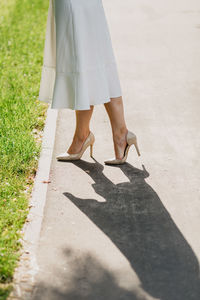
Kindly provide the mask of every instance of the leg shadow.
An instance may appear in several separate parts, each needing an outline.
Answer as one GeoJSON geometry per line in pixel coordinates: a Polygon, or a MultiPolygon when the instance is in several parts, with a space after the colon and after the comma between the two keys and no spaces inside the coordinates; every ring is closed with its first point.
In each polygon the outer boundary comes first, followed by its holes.
{"type": "Polygon", "coordinates": [[[198,261],[193,251],[173,221],[157,194],[145,180],[149,175],[144,166],[142,170],[138,169],[127,163],[113,167],[119,167],[129,179],[128,183],[113,184],[103,173],[103,166],[96,161],[91,163],[81,160],[72,162],[84,171],[96,182],[92,185],[95,191],[105,199],[105,202],[99,202],[95,200],[78,198],[67,192],[63,194],[69,199],[99,227],[112,241],[129,261],[141,281],[143,289],[152,296],[164,300],[200,300],[200,290],[199,267],[198,261]]]}

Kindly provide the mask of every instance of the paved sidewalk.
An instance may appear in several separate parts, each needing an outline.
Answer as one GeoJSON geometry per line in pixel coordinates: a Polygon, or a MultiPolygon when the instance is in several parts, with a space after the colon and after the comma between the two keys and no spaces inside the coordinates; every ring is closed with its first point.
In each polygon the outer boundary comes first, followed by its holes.
{"type": "Polygon", "coordinates": [[[104,105],[95,106],[91,126],[96,138],[93,150],[95,159],[90,158],[88,148],[79,162],[56,162],[55,155],[61,152],[71,143],[75,126],[75,113],[70,110],[59,110],[56,139],[50,174],[45,211],[37,254],[38,273],[32,299],[101,300],[159,299],[166,300],[200,300],[200,281],[199,270],[200,248],[199,230],[200,226],[200,184],[199,180],[200,166],[199,158],[200,146],[200,1],[171,0],[167,1],[150,0],[103,1],[109,24],[123,91],[125,112],[128,128],[136,133],[142,157],[138,157],[134,148],[129,149],[128,164],[113,167],[104,165],[103,160],[114,156],[111,129],[104,105]]]}

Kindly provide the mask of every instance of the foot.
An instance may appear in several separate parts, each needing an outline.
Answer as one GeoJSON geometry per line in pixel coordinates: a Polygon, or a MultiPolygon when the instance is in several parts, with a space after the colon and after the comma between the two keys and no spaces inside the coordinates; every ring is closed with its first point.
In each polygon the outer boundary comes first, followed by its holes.
{"type": "Polygon", "coordinates": [[[122,159],[124,156],[125,146],[126,148],[127,143],[126,139],[128,131],[128,129],[123,130],[122,132],[113,134],[114,149],[115,153],[115,158],[118,159],[122,159]]]}
{"type": "Polygon", "coordinates": [[[80,152],[83,145],[88,136],[89,136],[90,132],[89,130],[87,133],[81,134],[81,136],[80,136],[75,133],[73,139],[72,143],[68,149],[67,152],[69,154],[76,154],[80,152]]]}

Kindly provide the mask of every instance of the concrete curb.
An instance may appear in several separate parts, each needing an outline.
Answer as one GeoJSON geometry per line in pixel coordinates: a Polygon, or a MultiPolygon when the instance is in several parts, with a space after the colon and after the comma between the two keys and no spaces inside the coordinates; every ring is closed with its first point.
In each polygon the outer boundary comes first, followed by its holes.
{"type": "Polygon", "coordinates": [[[22,230],[23,239],[21,240],[23,247],[22,252],[18,266],[15,271],[13,283],[13,290],[10,295],[8,299],[26,299],[26,300],[30,298],[32,289],[34,285],[34,277],[38,270],[36,258],[36,251],[40,235],[41,226],[42,226],[43,215],[46,198],[50,170],[53,151],[55,138],[58,110],[48,108],[47,112],[47,116],[44,129],[42,143],[42,148],[40,156],[38,165],[38,169],[35,177],[34,184],[29,204],[31,207],[28,215],[27,220],[22,230]]]}

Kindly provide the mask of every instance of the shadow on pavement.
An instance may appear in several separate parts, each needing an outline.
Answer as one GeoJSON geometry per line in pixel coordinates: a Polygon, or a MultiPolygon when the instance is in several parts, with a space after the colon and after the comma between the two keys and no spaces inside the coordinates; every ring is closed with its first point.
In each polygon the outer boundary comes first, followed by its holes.
{"type": "MultiPolygon", "coordinates": [[[[72,288],[70,292],[63,293],[50,287],[44,287],[53,291],[55,298],[48,297],[49,299],[98,300],[102,299],[106,300],[115,299],[129,300],[150,299],[153,297],[164,300],[200,300],[200,290],[199,267],[198,261],[193,251],[173,221],[157,194],[145,180],[149,175],[144,166],[142,170],[138,169],[127,163],[123,165],[111,166],[120,168],[130,181],[118,184],[113,184],[103,173],[103,166],[96,161],[92,163],[81,160],[73,163],[87,173],[95,182],[92,186],[97,194],[101,195],[105,200],[105,202],[99,202],[95,200],[78,198],[67,192],[63,194],[69,199],[101,229],[112,241],[129,261],[133,269],[141,282],[142,288],[150,297],[147,297],[137,294],[137,289],[134,293],[129,293],[118,287],[111,275],[99,265],[91,256],[87,256],[81,263],[75,260],[72,262],[77,266],[73,281],[72,288]],[[102,274],[94,281],[95,276],[87,275],[95,273],[102,274]],[[80,284],[85,284],[85,296],[84,293],[84,286],[82,289],[80,284]]],[[[44,290],[41,286],[38,290],[38,295],[42,300],[41,296],[44,290]]],[[[66,249],[66,255],[69,256],[72,251],[66,249]]]]}
{"type": "Polygon", "coordinates": [[[138,169],[127,163],[123,165],[111,166],[120,168],[131,182],[122,183],[115,185],[103,174],[103,166],[97,162],[91,163],[82,160],[74,163],[87,173],[95,182],[92,186],[96,192],[104,198],[107,202],[98,202],[94,200],[80,199],[67,192],[63,193],[96,224],[112,241],[116,245],[129,261],[141,281],[144,290],[154,297],[166,300],[200,300],[200,288],[199,265],[194,253],[189,245],[175,224],[156,193],[145,180],[149,175],[143,164],[143,170],[138,169]]]}

